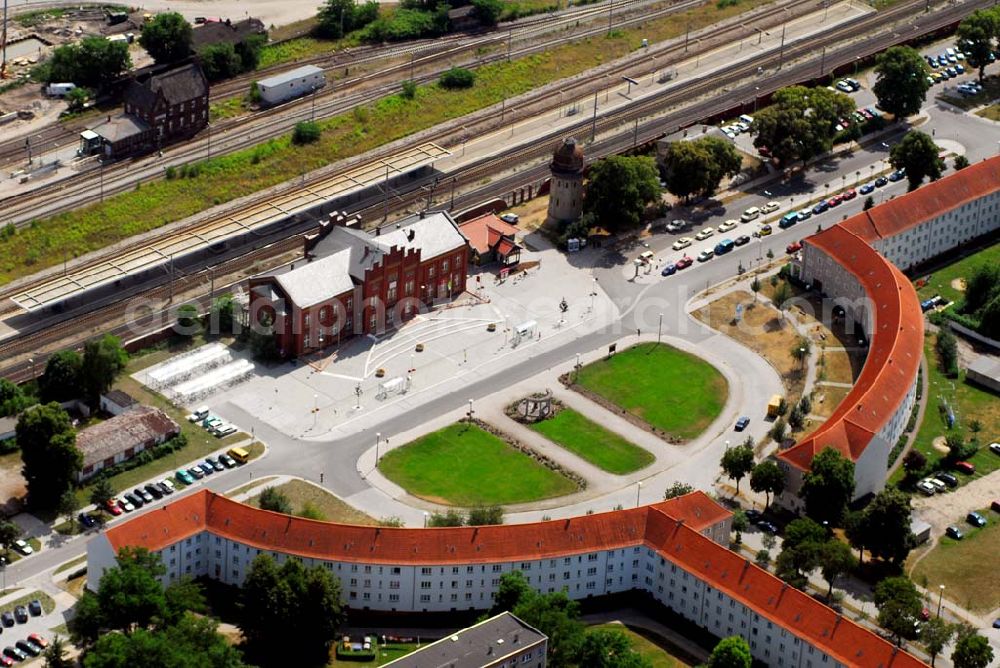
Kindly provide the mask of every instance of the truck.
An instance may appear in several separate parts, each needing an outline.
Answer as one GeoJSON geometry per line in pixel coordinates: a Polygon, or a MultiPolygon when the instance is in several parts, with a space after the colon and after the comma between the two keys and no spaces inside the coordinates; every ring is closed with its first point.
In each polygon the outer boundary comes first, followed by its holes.
{"type": "Polygon", "coordinates": [[[777,394],[772,396],[767,405],[767,416],[773,418],[779,417],[778,416],[785,398],[777,394]]]}
{"type": "Polygon", "coordinates": [[[74,83],[50,83],[46,88],[46,94],[53,97],[62,97],[66,95],[77,87],[74,83]]]}

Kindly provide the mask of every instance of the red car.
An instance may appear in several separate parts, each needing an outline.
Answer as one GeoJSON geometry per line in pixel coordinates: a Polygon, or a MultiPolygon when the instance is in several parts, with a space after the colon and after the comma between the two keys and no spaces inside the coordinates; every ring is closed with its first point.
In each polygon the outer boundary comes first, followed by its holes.
{"type": "Polygon", "coordinates": [[[840,194],[841,201],[844,201],[852,199],[856,197],[857,193],[855,189],[852,188],[847,190],[840,194]]]}
{"type": "Polygon", "coordinates": [[[677,270],[681,270],[688,267],[693,263],[693,259],[690,257],[685,255],[679,260],[675,264],[677,270]]]}
{"type": "Polygon", "coordinates": [[[786,253],[793,254],[801,250],[802,246],[801,242],[793,242],[786,247],[786,253]]]}
{"type": "Polygon", "coordinates": [[[48,647],[49,643],[45,638],[37,633],[29,634],[28,639],[44,649],[48,647]]]}
{"type": "Polygon", "coordinates": [[[123,512],[122,508],[118,504],[117,498],[110,498],[106,503],[106,510],[114,516],[120,516],[123,512]]]}
{"type": "Polygon", "coordinates": [[[954,468],[966,474],[971,475],[975,473],[975,467],[972,463],[965,461],[960,461],[954,464],[954,468]]]}
{"type": "Polygon", "coordinates": [[[838,206],[842,200],[840,195],[835,195],[827,201],[828,206],[831,208],[838,206]]]}
{"type": "Polygon", "coordinates": [[[0,654],[0,666],[8,667],[16,665],[15,664],[14,660],[9,656],[5,654],[0,654]]]}

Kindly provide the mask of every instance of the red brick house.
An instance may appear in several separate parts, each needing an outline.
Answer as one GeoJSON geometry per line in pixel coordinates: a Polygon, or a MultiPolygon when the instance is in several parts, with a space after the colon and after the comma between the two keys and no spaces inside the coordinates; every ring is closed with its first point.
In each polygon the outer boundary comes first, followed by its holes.
{"type": "Polygon", "coordinates": [[[292,357],[324,348],[356,334],[380,334],[433,304],[448,301],[465,291],[468,259],[468,243],[451,217],[444,211],[413,216],[368,232],[349,226],[338,225],[322,230],[320,238],[307,251],[305,264],[295,263],[288,268],[249,279],[249,321],[256,326],[272,326],[278,349],[283,357],[292,357]]]}
{"type": "Polygon", "coordinates": [[[153,131],[154,142],[165,144],[175,138],[191,136],[208,125],[209,92],[208,82],[198,63],[190,63],[159,74],[155,74],[144,80],[132,82],[126,92],[124,110],[127,115],[137,118],[153,131]]]}

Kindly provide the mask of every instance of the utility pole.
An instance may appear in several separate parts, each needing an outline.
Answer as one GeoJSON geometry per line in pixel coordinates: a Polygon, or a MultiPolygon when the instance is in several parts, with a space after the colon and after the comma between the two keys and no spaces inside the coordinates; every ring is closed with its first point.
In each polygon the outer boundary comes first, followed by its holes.
{"type": "Polygon", "coordinates": [[[594,105],[592,121],[592,129],[591,142],[595,142],[596,128],[596,123],[598,104],[598,93],[599,92],[595,91],[594,96],[594,105]]]}
{"type": "Polygon", "coordinates": [[[6,79],[7,77],[6,69],[7,57],[6,58],[7,50],[7,30],[8,8],[8,4],[7,0],[4,0],[3,5],[3,20],[2,31],[0,31],[0,49],[2,49],[2,60],[0,60],[0,79],[6,79]]]}
{"type": "Polygon", "coordinates": [[[820,74],[821,79],[824,75],[825,63],[825,45],[822,49],[821,55],[820,74]]]}
{"type": "Polygon", "coordinates": [[[104,168],[103,158],[99,160],[100,169],[99,170],[100,194],[100,201],[103,202],[103,166],[104,168]]]}
{"type": "Polygon", "coordinates": [[[635,149],[637,146],[638,128],[638,124],[639,120],[637,117],[635,120],[634,127],[633,148],[635,149]]]}
{"type": "Polygon", "coordinates": [[[780,45],[778,70],[782,69],[783,61],[783,54],[785,39],[785,30],[786,24],[783,24],[782,28],[781,45],[780,45]]]}
{"type": "Polygon", "coordinates": [[[613,4],[614,0],[611,0],[609,7],[609,15],[608,34],[610,35],[612,28],[613,8],[613,4]]]}
{"type": "Polygon", "coordinates": [[[685,43],[684,49],[685,53],[688,52],[689,41],[690,31],[690,23],[688,23],[687,26],[686,30],[685,43]]]}
{"type": "Polygon", "coordinates": [[[207,159],[211,159],[211,123],[207,123],[206,126],[208,131],[207,142],[207,159]]]}
{"type": "Polygon", "coordinates": [[[313,85],[312,87],[311,106],[311,121],[315,122],[315,102],[316,96],[317,86],[313,85]]]}
{"type": "Polygon", "coordinates": [[[28,162],[29,167],[32,162],[32,154],[30,141],[30,137],[25,137],[25,145],[27,152],[28,162]]]}
{"type": "Polygon", "coordinates": [[[389,199],[389,166],[387,163],[386,168],[386,174],[384,186],[384,205],[383,222],[387,220],[388,213],[389,199]]]}
{"type": "Polygon", "coordinates": [[[455,192],[456,182],[457,178],[453,177],[452,181],[451,194],[451,201],[450,205],[449,210],[454,210],[455,192]]]}
{"type": "Polygon", "coordinates": [[[169,261],[169,278],[168,282],[169,290],[169,298],[168,303],[173,303],[173,281],[174,271],[173,256],[171,253],[169,261]]]}
{"type": "Polygon", "coordinates": [[[512,38],[512,32],[513,28],[510,26],[509,31],[507,47],[507,62],[509,63],[511,60],[512,38]]]}

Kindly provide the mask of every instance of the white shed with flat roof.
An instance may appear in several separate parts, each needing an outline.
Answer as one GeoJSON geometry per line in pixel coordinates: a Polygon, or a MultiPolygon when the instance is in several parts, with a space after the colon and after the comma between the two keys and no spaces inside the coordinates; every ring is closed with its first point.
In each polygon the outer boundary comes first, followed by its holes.
{"type": "Polygon", "coordinates": [[[326,85],[326,79],[322,69],[313,65],[306,65],[287,72],[260,80],[257,83],[261,101],[264,105],[271,106],[309,93],[326,85]]]}

